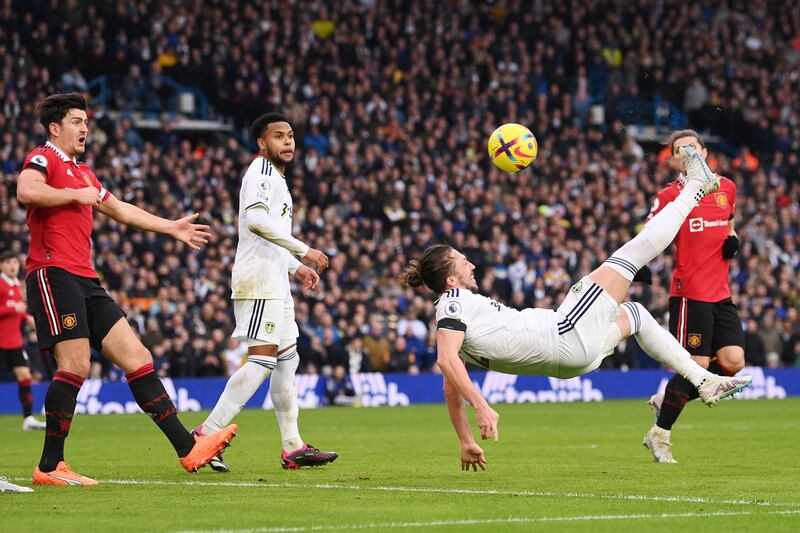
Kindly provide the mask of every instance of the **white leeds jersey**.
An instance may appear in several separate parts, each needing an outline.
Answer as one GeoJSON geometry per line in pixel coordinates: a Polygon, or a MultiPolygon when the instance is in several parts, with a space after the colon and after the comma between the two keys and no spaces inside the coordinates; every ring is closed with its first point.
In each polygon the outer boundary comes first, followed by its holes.
{"type": "Polygon", "coordinates": [[[558,360],[558,336],[557,315],[553,310],[531,308],[520,311],[506,306],[494,300],[462,288],[447,290],[436,303],[437,328],[464,332],[464,338],[459,355],[466,361],[491,370],[512,374],[549,375],[556,369],[558,360]]]}
{"type": "Polygon", "coordinates": [[[291,291],[288,277],[290,265],[299,263],[288,250],[269,241],[250,231],[246,222],[246,212],[251,209],[266,209],[269,216],[282,233],[291,235],[293,207],[291,195],[284,176],[267,160],[259,155],[249,166],[243,177],[240,194],[238,231],[239,237],[235,259],[232,271],[232,299],[277,299],[286,297],[291,291]]]}

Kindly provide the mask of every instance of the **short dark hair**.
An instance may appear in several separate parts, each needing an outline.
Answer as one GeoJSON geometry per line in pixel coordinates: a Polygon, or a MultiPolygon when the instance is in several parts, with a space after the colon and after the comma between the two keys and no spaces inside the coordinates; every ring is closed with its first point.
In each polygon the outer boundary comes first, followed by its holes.
{"type": "Polygon", "coordinates": [[[698,142],[701,147],[705,149],[706,147],[699,133],[692,129],[682,129],[674,132],[668,137],[664,144],[669,146],[671,153],[674,154],[675,152],[674,143],[678,140],[682,138],[689,137],[694,137],[698,142]]]}
{"type": "Polygon", "coordinates": [[[254,141],[262,137],[269,124],[279,122],[286,122],[290,124],[288,117],[281,113],[275,112],[271,112],[262,115],[253,122],[251,128],[251,135],[254,141]]]}
{"type": "Polygon", "coordinates": [[[18,256],[14,251],[10,250],[7,250],[0,252],[0,263],[4,262],[10,259],[15,259],[19,260],[18,256]]]}
{"type": "Polygon", "coordinates": [[[43,99],[37,106],[37,113],[48,138],[50,138],[49,125],[54,122],[60,124],[63,119],[68,113],[70,109],[79,109],[85,111],[87,108],[87,104],[83,95],[76,92],[71,93],[53,94],[43,99]]]}
{"type": "Polygon", "coordinates": [[[418,260],[411,260],[399,277],[400,283],[405,286],[418,287],[424,284],[438,296],[445,291],[447,277],[453,273],[453,262],[450,255],[453,250],[451,246],[444,244],[437,244],[426,249],[418,260]]]}

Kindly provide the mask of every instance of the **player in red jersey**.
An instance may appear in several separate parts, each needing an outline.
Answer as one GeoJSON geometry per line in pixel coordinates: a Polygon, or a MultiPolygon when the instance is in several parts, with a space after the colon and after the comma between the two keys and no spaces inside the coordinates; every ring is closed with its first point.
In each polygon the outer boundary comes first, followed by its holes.
{"type": "Polygon", "coordinates": [[[194,224],[197,214],[173,221],[150,214],[131,204],[119,200],[102,186],[90,168],[76,159],[84,153],[89,131],[85,100],[79,93],[50,95],[37,105],[40,121],[46,130],[48,141],[27,155],[17,182],[17,197],[27,208],[27,222],[30,229],[30,250],[26,264],[28,304],[35,320],[40,349],[54,354],[58,369],[45,397],[46,433],[43,452],[33,477],[34,484],[65,485],[94,485],[97,481],[74,473],[64,461],[64,443],[70,429],[79,389],[89,372],[91,345],[124,371],[135,400],[167,436],[187,471],[196,471],[224,448],[235,434],[236,424],[211,436],[195,439],[179,421],[175,406],[154,371],[151,355],[138,339],[124,317],[124,313],[101,286],[92,264],[90,253],[94,209],[124,224],[169,235],[193,249],[207,242],[208,226],[194,224]]]}
{"type": "Polygon", "coordinates": [[[18,278],[20,264],[17,255],[9,250],[0,254],[0,358],[5,360],[9,370],[14,373],[17,380],[19,397],[23,412],[23,430],[45,429],[45,424],[32,415],[32,408],[33,402],[31,388],[32,377],[27,354],[25,353],[21,327],[24,320],[30,317],[27,313],[27,306],[24,301],[18,278]]]}
{"type": "MultiPolygon", "coordinates": [[[[728,178],[720,177],[720,190],[707,196],[692,210],[675,238],[675,264],[670,289],[670,331],[698,364],[719,375],[734,375],[744,367],[744,335],[737,307],[732,300],[728,280],[730,259],[738,252],[739,242],[734,229],[734,218],[736,198],[736,185],[728,178]]],[[[676,463],[671,450],[671,429],[687,402],[698,397],[695,388],[684,378],[676,374],[667,384],[664,395],[655,395],[648,401],[656,416],[656,423],[645,436],[643,444],[650,449],[657,462],[676,463]]],[[[681,130],[673,133],[667,142],[674,156],[681,146],[693,146],[707,156],[707,151],[701,137],[694,130],[681,130]]],[[[685,179],[682,175],[659,193],[653,204],[648,221],[681,192],[685,179]]]]}

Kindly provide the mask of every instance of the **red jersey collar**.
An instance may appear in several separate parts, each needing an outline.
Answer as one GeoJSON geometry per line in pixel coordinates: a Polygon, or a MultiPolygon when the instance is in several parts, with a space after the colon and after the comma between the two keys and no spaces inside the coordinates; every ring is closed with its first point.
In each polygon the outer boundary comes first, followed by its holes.
{"type": "Polygon", "coordinates": [[[63,161],[68,162],[72,162],[77,164],[77,159],[75,158],[71,159],[59,148],[49,141],[47,141],[45,146],[51,149],[56,152],[56,153],[63,161]]]}

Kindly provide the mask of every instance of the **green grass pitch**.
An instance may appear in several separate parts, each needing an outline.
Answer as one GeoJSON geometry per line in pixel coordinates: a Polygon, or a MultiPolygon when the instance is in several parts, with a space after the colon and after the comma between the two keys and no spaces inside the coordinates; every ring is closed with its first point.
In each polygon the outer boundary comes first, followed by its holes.
{"type": "MultiPolygon", "coordinates": [[[[193,476],[182,471],[168,442],[144,415],[77,416],[67,446],[67,460],[76,471],[102,481],[96,488],[44,487],[31,494],[0,494],[0,531],[97,531],[119,533],[130,531],[432,531],[441,532],[524,531],[799,531],[800,524],[800,398],[777,401],[734,401],[709,409],[694,401],[672,433],[677,465],[655,464],[640,442],[653,420],[644,401],[612,401],[599,403],[496,405],[500,416],[500,441],[483,445],[490,465],[485,472],[461,472],[457,444],[444,405],[363,409],[335,408],[301,411],[301,431],[314,445],[341,452],[337,463],[320,468],[284,472],[279,465],[279,437],[273,413],[248,409],[239,416],[240,433],[226,456],[234,472],[224,475],[205,469],[193,476]]],[[[43,434],[21,432],[21,417],[0,416],[0,438],[4,446],[0,474],[27,486],[40,453],[43,434]]],[[[181,418],[189,426],[200,423],[204,413],[186,413],[181,418]]]]}

